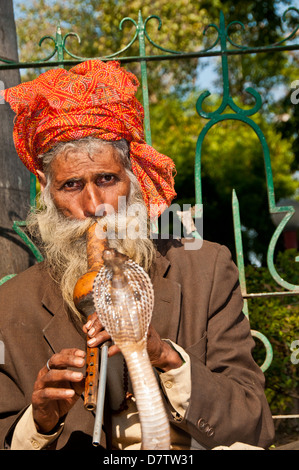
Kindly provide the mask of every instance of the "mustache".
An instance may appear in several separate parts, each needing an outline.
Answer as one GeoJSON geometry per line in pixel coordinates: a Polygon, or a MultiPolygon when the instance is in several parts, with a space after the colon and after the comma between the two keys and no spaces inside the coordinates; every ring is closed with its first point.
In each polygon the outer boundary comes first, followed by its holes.
{"type": "Polygon", "coordinates": [[[146,236],[147,227],[149,231],[149,220],[145,206],[136,217],[126,216],[126,212],[118,212],[101,216],[96,216],[81,220],[68,218],[57,209],[50,194],[44,193],[41,207],[30,213],[27,219],[27,228],[32,237],[37,240],[46,264],[53,279],[59,285],[63,298],[71,313],[82,320],[81,315],[76,308],[73,301],[73,290],[78,279],[88,271],[87,257],[86,234],[90,227],[96,223],[100,238],[103,237],[103,229],[109,248],[113,248],[140,264],[147,272],[154,263],[156,255],[156,251],[152,240],[146,236]],[[134,237],[127,236],[128,227],[134,231],[134,237]],[[144,227],[140,232],[139,227],[144,227]]]}

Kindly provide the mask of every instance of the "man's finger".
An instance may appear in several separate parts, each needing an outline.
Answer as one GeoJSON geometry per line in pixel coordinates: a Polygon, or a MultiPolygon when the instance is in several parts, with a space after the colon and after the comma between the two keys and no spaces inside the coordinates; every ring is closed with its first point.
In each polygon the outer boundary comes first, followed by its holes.
{"type": "Polygon", "coordinates": [[[84,376],[82,372],[77,372],[66,369],[51,369],[43,378],[44,385],[45,387],[50,385],[53,383],[66,382],[64,381],[73,382],[79,382],[83,380],[84,376]]]}
{"type": "Polygon", "coordinates": [[[38,393],[39,400],[37,401],[41,402],[45,400],[61,400],[74,397],[75,393],[75,390],[70,388],[60,388],[49,387],[38,390],[38,392],[32,392],[37,395],[38,393]]]}
{"type": "Polygon", "coordinates": [[[111,339],[110,335],[104,330],[103,329],[100,333],[96,334],[93,336],[87,341],[87,345],[92,348],[98,346],[111,339]]]}
{"type": "Polygon", "coordinates": [[[84,366],[85,362],[85,357],[86,353],[84,351],[77,349],[67,349],[63,350],[59,353],[54,354],[48,361],[46,366],[47,370],[56,369],[63,369],[69,367],[75,367],[79,368],[84,366]]]}

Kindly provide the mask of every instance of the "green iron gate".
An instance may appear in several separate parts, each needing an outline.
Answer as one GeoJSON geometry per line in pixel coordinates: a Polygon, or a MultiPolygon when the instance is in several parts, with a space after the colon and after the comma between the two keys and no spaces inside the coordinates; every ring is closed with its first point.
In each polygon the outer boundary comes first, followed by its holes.
{"type": "MultiPolygon", "coordinates": [[[[245,30],[244,24],[236,20],[226,25],[224,16],[221,11],[219,24],[209,24],[205,30],[204,35],[208,28],[213,28],[216,34],[216,38],[211,46],[197,52],[181,52],[164,48],[152,40],[147,30],[147,23],[153,20],[158,22],[158,30],[162,25],[161,19],[154,14],[144,20],[140,11],[137,22],[133,18],[126,17],[120,23],[120,30],[125,22],[133,24],[135,31],[131,40],[125,47],[111,55],[97,58],[104,61],[117,60],[122,63],[139,62],[141,70],[141,79],[144,109],[145,113],[145,134],[147,143],[151,144],[150,112],[148,86],[147,63],[151,61],[179,60],[186,59],[214,57],[221,57],[222,65],[223,90],[222,101],[217,110],[210,112],[204,112],[202,104],[210,94],[209,90],[204,92],[198,97],[196,108],[200,117],[204,118],[207,122],[199,134],[195,150],[195,197],[196,204],[202,205],[201,159],[203,143],[207,134],[216,124],[228,120],[235,120],[243,122],[253,130],[259,139],[263,151],[268,198],[269,214],[282,214],[282,219],[274,233],[268,247],[267,262],[270,273],[278,285],[284,289],[273,292],[247,293],[241,231],[241,218],[236,190],[232,191],[232,202],[236,252],[236,259],[239,270],[241,288],[244,301],[244,313],[249,318],[248,300],[255,297],[278,296],[299,294],[299,286],[290,283],[279,275],[274,264],[274,253],[277,242],[285,227],[295,211],[293,206],[280,206],[276,205],[270,154],[269,148],[262,130],[252,117],[260,111],[263,102],[259,93],[250,87],[245,90],[256,100],[254,106],[250,109],[243,110],[235,103],[230,91],[228,57],[233,55],[252,54],[271,54],[281,51],[299,50],[299,45],[287,43],[294,38],[299,29],[299,25],[294,28],[288,36],[273,45],[253,48],[236,44],[230,36],[230,29],[235,23],[245,30]],[[139,47],[139,56],[123,56],[136,41],[139,47]],[[146,45],[148,41],[158,52],[152,55],[146,55],[146,45]]],[[[79,37],[76,33],[70,32],[63,36],[59,25],[54,36],[44,36],[39,43],[40,47],[45,40],[53,41],[53,51],[45,59],[34,62],[15,62],[0,58],[0,70],[53,67],[58,66],[62,67],[74,65],[82,61],[93,59],[75,55],[67,48],[66,44],[68,36],[75,36],[80,41],[79,37]]],[[[263,371],[267,370],[273,360],[273,353],[271,344],[268,338],[260,332],[252,330],[252,335],[262,342],[266,352],[264,361],[261,367],[263,371]]],[[[42,261],[42,255],[22,229],[25,225],[25,221],[14,221],[13,228],[29,247],[38,261],[42,261]]],[[[34,207],[36,195],[36,184],[35,177],[31,175],[30,194],[30,204],[34,207]]],[[[295,12],[299,15],[299,10],[291,7],[282,15],[285,22],[289,11],[295,12]]],[[[0,285],[10,278],[15,274],[10,274],[0,280],[0,285]]],[[[199,237],[198,233],[194,231],[194,236],[199,237]]],[[[298,257],[293,261],[299,261],[298,257]]]]}

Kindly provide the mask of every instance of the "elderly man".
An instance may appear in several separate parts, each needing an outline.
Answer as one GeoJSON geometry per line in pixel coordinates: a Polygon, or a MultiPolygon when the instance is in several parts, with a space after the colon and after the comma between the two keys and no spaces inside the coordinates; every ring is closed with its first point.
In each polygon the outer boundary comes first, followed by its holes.
{"type": "MultiPolygon", "coordinates": [[[[1,366],[0,385],[1,447],[8,449],[91,449],[94,415],[84,409],[83,400],[87,332],[89,347],[96,347],[111,338],[95,315],[88,322],[74,304],[73,293],[76,282],[87,270],[86,233],[99,214],[106,224],[108,243],[141,265],[150,274],[156,299],[147,342],[148,355],[160,385],[169,418],[172,449],[209,449],[239,441],[266,449],[273,440],[273,423],[263,390],[264,376],[250,355],[253,345],[248,321],[242,313],[242,299],[238,283],[238,272],[227,249],[217,244],[204,241],[199,250],[185,250],[185,240],[153,240],[149,237],[135,237],[111,236],[110,225],[112,218],[107,207],[119,214],[119,200],[125,198],[127,207],[137,202],[146,209],[135,215],[138,226],[147,226],[150,207],[157,216],[175,197],[173,179],[174,163],[145,143],[143,133],[143,109],[136,99],[137,79],[114,62],[105,64],[96,60],[83,63],[68,71],[58,69],[47,72],[35,80],[5,91],[5,97],[16,113],[14,140],[18,154],[28,169],[37,175],[41,186],[41,205],[29,214],[27,225],[33,236],[39,239],[45,260],[5,283],[0,290],[1,310],[0,324],[1,338],[5,347],[5,364],[1,366]]],[[[109,348],[106,403],[101,446],[97,449],[141,449],[141,435],[139,415],[125,362],[117,346],[112,344],[109,348]]]]}

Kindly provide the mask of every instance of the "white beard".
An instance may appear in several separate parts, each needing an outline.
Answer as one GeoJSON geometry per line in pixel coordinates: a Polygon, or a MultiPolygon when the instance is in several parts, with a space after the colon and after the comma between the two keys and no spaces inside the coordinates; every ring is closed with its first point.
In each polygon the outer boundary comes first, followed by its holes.
{"type": "MultiPolygon", "coordinates": [[[[59,284],[63,298],[72,313],[82,320],[82,316],[75,306],[73,299],[74,288],[79,278],[88,271],[87,260],[86,232],[95,222],[96,218],[88,218],[83,220],[71,219],[64,216],[55,206],[47,186],[41,196],[44,207],[31,212],[27,219],[27,227],[32,237],[39,239],[41,244],[41,250],[52,278],[59,284]]],[[[105,225],[109,248],[114,248],[139,264],[148,272],[155,259],[156,250],[152,241],[149,236],[149,224],[146,209],[140,192],[134,188],[131,181],[131,193],[129,197],[127,207],[131,204],[139,203],[143,208],[136,217],[128,217],[117,212],[116,217],[109,215],[99,218],[99,226],[105,225]],[[139,236],[129,237],[124,235],[123,230],[134,227],[140,230],[139,236]]]]}

